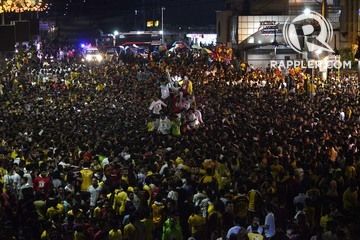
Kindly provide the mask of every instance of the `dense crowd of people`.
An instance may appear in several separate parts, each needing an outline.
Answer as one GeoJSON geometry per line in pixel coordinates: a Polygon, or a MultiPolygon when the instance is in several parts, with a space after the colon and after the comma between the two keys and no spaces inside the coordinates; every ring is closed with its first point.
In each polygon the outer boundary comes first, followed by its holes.
{"type": "Polygon", "coordinates": [[[0,233],[1,239],[94,239],[156,240],[269,239],[324,240],[357,239],[359,235],[359,217],[360,118],[358,78],[349,74],[342,74],[340,78],[330,74],[326,82],[316,81],[303,74],[294,74],[276,69],[259,70],[240,63],[235,59],[229,64],[208,61],[207,57],[194,57],[190,52],[161,57],[159,61],[134,58],[121,59],[99,64],[83,63],[74,56],[63,55],[61,59],[56,58],[57,50],[40,59],[34,48],[25,52],[21,51],[3,63],[0,69],[0,233]]]}

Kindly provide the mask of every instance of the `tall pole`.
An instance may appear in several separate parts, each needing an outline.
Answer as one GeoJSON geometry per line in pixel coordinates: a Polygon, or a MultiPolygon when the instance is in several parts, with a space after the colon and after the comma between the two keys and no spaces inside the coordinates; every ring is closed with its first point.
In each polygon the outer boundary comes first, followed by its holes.
{"type": "Polygon", "coordinates": [[[4,12],[0,15],[2,15],[2,25],[5,25],[5,12],[4,12]]]}
{"type": "Polygon", "coordinates": [[[139,31],[140,29],[143,30],[141,29],[142,25],[139,29],[137,22],[138,12],[140,11],[136,10],[135,11],[135,27],[134,27],[136,31],[139,31]]]}
{"type": "Polygon", "coordinates": [[[321,9],[323,17],[326,18],[327,18],[328,14],[327,13],[328,11],[327,6],[328,8],[327,0],[322,0],[322,4],[321,8],[323,9],[321,9]]]}
{"type": "Polygon", "coordinates": [[[358,48],[356,53],[355,54],[354,59],[355,57],[355,61],[357,61],[357,70],[358,84],[360,81],[360,36],[358,36],[357,41],[358,48]]]}
{"type": "Polygon", "coordinates": [[[161,37],[162,41],[162,45],[164,42],[164,13],[165,7],[161,7],[161,31],[162,39],[161,37]]]}

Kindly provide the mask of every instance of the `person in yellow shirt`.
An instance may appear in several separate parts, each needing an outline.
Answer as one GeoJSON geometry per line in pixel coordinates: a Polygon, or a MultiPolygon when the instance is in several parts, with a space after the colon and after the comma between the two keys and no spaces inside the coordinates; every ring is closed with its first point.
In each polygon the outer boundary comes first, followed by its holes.
{"type": "Polygon", "coordinates": [[[311,98],[313,98],[316,94],[316,90],[317,86],[312,81],[309,83],[308,90],[311,98]]]}
{"type": "Polygon", "coordinates": [[[164,221],[165,213],[165,206],[161,201],[161,200],[160,196],[157,196],[157,198],[154,202],[151,207],[152,209],[152,220],[153,220],[155,236],[159,237],[160,239],[162,225],[164,221]]]}
{"type": "Polygon", "coordinates": [[[252,219],[258,213],[260,209],[261,199],[261,195],[259,191],[253,188],[248,193],[249,204],[248,207],[248,218],[252,219]]]}
{"type": "Polygon", "coordinates": [[[331,147],[328,152],[328,154],[330,161],[334,163],[335,162],[336,162],[338,156],[338,152],[336,147],[335,146],[331,146],[331,147]]]}
{"type": "Polygon", "coordinates": [[[127,193],[125,191],[115,190],[114,197],[113,208],[117,214],[122,215],[125,211],[125,204],[128,197],[127,193]]]}
{"type": "MultiPolygon", "coordinates": [[[[47,210],[46,215],[48,219],[54,219],[60,217],[61,217],[64,212],[64,206],[62,204],[54,202],[47,210]]],[[[54,199],[53,201],[55,201],[54,199]]]]}
{"type": "Polygon", "coordinates": [[[120,240],[124,239],[122,237],[122,233],[119,227],[114,224],[113,225],[109,232],[108,233],[108,239],[111,240],[120,240]]]}
{"type": "Polygon", "coordinates": [[[348,160],[347,166],[345,168],[345,176],[347,180],[356,179],[357,176],[356,169],[354,162],[354,160],[350,159],[352,160],[348,160]]]}
{"type": "Polygon", "coordinates": [[[4,183],[4,180],[3,178],[6,174],[7,176],[7,170],[1,166],[0,167],[0,183],[4,183]]]}
{"type": "Polygon", "coordinates": [[[343,194],[343,208],[347,213],[351,214],[356,213],[356,209],[357,210],[359,205],[358,198],[358,189],[357,185],[355,181],[352,181],[350,185],[345,191],[343,194]]]}
{"type": "Polygon", "coordinates": [[[186,75],[182,84],[182,91],[184,95],[184,96],[189,95],[193,95],[193,86],[192,81],[189,80],[187,76],[186,75]]]}
{"type": "Polygon", "coordinates": [[[67,216],[72,216],[76,219],[79,219],[83,217],[83,210],[77,206],[75,205],[71,211],[70,209],[67,213],[67,216]]]}
{"type": "Polygon", "coordinates": [[[84,164],[84,168],[80,171],[81,177],[81,191],[83,192],[87,192],[89,188],[92,183],[93,172],[89,167],[89,162],[85,162],[84,164]]]}
{"type": "Polygon", "coordinates": [[[123,239],[126,240],[136,240],[138,239],[137,234],[136,228],[134,224],[134,216],[132,215],[130,215],[128,221],[129,221],[128,224],[126,224],[124,228],[124,232],[123,239]]]}
{"type": "Polygon", "coordinates": [[[271,173],[274,178],[274,179],[278,179],[279,174],[284,173],[284,168],[279,162],[279,158],[275,158],[273,163],[270,168],[271,169],[271,173]]]}
{"type": "Polygon", "coordinates": [[[347,107],[346,111],[346,115],[347,119],[351,119],[352,113],[352,109],[349,105],[349,107],[347,107]]]}
{"type": "Polygon", "coordinates": [[[190,215],[188,219],[189,228],[191,229],[191,235],[196,239],[203,239],[204,237],[204,232],[205,228],[206,220],[200,213],[200,208],[198,207],[197,206],[194,210],[193,214],[190,215]]]}
{"type": "Polygon", "coordinates": [[[229,185],[230,177],[230,171],[226,164],[225,165],[224,161],[220,161],[216,163],[215,173],[215,177],[218,183],[219,189],[223,189],[228,183],[229,185]]]}

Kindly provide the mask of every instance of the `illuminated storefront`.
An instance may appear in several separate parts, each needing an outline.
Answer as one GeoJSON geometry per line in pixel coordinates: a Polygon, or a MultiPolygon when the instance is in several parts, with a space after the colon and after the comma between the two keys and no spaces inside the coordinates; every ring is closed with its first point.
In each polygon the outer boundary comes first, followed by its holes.
{"type": "Polygon", "coordinates": [[[332,48],[342,49],[351,47],[356,40],[360,30],[359,18],[360,14],[358,14],[360,7],[359,1],[347,0],[329,0],[325,1],[307,0],[291,0],[267,1],[225,0],[228,7],[225,11],[217,12],[217,41],[228,45],[238,49],[240,45],[243,49],[253,49],[250,45],[259,45],[259,50],[263,50],[265,47],[260,45],[273,42],[274,34],[274,26],[280,26],[276,36],[281,39],[281,27],[289,16],[296,16],[307,10],[315,11],[326,15],[326,17],[331,23],[333,27],[335,36],[330,44],[332,48]]]}
{"type": "Polygon", "coordinates": [[[351,47],[357,37],[356,32],[360,29],[359,20],[359,16],[354,17],[354,12],[358,13],[359,5],[359,1],[343,0],[327,0],[325,5],[321,5],[326,1],[304,0],[272,1],[266,1],[226,0],[228,8],[226,11],[217,12],[217,41],[231,46],[241,53],[240,57],[246,60],[251,59],[255,54],[257,60],[265,59],[271,59],[280,57],[285,58],[304,58],[304,56],[295,53],[281,44],[284,43],[282,36],[282,27],[284,23],[289,16],[296,16],[307,10],[315,11],[326,15],[326,17],[332,24],[334,31],[334,36],[329,45],[334,49],[338,49],[351,47]],[[275,50],[274,37],[279,45],[275,50]],[[251,5],[242,4],[246,2],[251,5]]]}

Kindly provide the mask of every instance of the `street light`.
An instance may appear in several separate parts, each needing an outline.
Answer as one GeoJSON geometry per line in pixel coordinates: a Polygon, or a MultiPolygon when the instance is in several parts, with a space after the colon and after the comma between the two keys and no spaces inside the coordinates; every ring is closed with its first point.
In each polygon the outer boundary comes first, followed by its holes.
{"type": "Polygon", "coordinates": [[[305,8],[304,10],[304,14],[309,15],[311,12],[312,11],[308,8],[305,8]]]}
{"type": "Polygon", "coordinates": [[[318,55],[322,54],[323,50],[321,49],[319,49],[314,52],[318,55]]]}
{"type": "Polygon", "coordinates": [[[116,29],[113,33],[114,36],[118,36],[119,34],[119,33],[116,29]]]}
{"type": "Polygon", "coordinates": [[[166,10],[166,9],[165,7],[161,7],[161,24],[162,24],[161,28],[162,42],[163,44],[164,42],[164,10],[166,10]]]}

